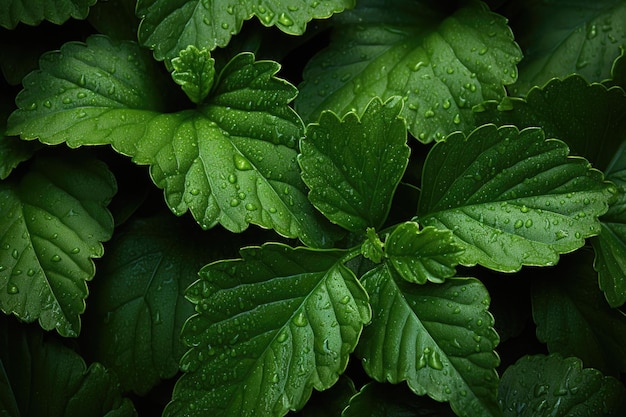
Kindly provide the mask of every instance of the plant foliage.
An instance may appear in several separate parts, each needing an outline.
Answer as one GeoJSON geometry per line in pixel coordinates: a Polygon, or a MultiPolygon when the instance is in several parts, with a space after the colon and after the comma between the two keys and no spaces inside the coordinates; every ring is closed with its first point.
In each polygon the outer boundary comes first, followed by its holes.
{"type": "Polygon", "coordinates": [[[133,416],[137,415],[241,417],[471,416],[621,416],[626,414],[626,313],[626,6],[618,0],[548,2],[392,0],[166,0],[54,1],[6,0],[0,6],[0,400],[0,415],[47,416],[133,416]]]}

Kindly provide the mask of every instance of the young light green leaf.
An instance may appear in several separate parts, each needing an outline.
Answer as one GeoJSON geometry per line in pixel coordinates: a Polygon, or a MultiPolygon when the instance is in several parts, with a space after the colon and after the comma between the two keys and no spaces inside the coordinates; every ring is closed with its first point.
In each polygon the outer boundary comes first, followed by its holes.
{"type": "Polygon", "coordinates": [[[264,26],[275,26],[287,34],[300,35],[304,33],[307,24],[311,19],[325,18],[354,6],[356,0],[332,0],[328,1],[308,0],[231,0],[221,1],[181,0],[139,0],[137,4],[137,14],[143,19],[138,34],[141,43],[154,50],[155,57],[159,60],[175,58],[180,51],[189,45],[193,45],[200,49],[213,49],[226,46],[233,35],[239,33],[244,21],[256,16],[264,26]]]}
{"type": "Polygon", "coordinates": [[[40,70],[28,76],[23,90],[17,97],[18,108],[9,119],[9,132],[25,139],[37,139],[46,144],[66,143],[72,147],[87,145],[110,144],[117,152],[133,157],[134,163],[150,165],[150,173],[156,185],[164,190],[167,204],[176,215],[183,215],[188,209],[204,229],[220,224],[234,232],[241,232],[251,224],[273,229],[284,236],[297,237],[309,246],[327,246],[334,237],[329,225],[309,202],[297,162],[297,142],[303,135],[303,126],[299,117],[288,105],[297,92],[294,86],[274,76],[280,67],[273,61],[255,61],[253,54],[240,54],[227,64],[205,103],[193,110],[165,113],[166,97],[161,94],[161,81],[151,63],[151,57],[136,44],[129,42],[114,42],[103,36],[89,37],[86,44],[68,43],[58,52],[43,56],[40,70]]]}
{"type": "Polygon", "coordinates": [[[379,263],[383,260],[384,256],[384,244],[376,233],[375,229],[371,228],[367,228],[366,233],[366,239],[363,243],[361,247],[361,254],[366,258],[370,260],[375,263],[379,263]]]}
{"type": "Polygon", "coordinates": [[[412,285],[401,278],[393,268],[384,263],[366,274],[361,281],[371,297],[371,303],[374,316],[371,324],[366,327],[357,348],[357,355],[362,358],[364,370],[378,382],[388,381],[395,384],[405,380],[417,395],[426,395],[438,401],[448,401],[458,416],[499,416],[500,412],[496,399],[498,380],[496,369],[500,361],[494,349],[498,343],[498,336],[493,328],[493,318],[487,310],[490,299],[485,287],[477,280],[469,278],[450,278],[441,284],[412,285]]]}
{"type": "Polygon", "coordinates": [[[592,3],[584,0],[560,0],[548,2],[536,2],[529,6],[528,12],[533,14],[533,30],[528,32],[530,36],[518,40],[525,51],[524,60],[520,63],[519,80],[512,87],[514,94],[525,94],[532,86],[541,86],[553,77],[562,77],[574,73],[580,74],[589,81],[602,81],[610,77],[612,63],[620,54],[620,48],[626,44],[626,29],[622,23],[626,20],[626,4],[620,0],[601,0],[592,3]]]}
{"type": "Polygon", "coordinates": [[[363,327],[372,318],[367,294],[351,271],[341,263],[342,251],[317,251],[304,248],[293,249],[279,244],[241,249],[242,260],[216,262],[200,271],[201,279],[188,290],[188,297],[196,306],[197,314],[188,320],[182,331],[183,341],[191,348],[181,361],[181,367],[185,373],[177,382],[172,401],[165,410],[165,416],[181,415],[200,416],[209,412],[217,417],[283,416],[290,410],[299,409],[306,403],[313,389],[324,390],[333,385],[346,367],[349,355],[355,347],[363,327]]]}
{"type": "Polygon", "coordinates": [[[561,79],[553,79],[541,88],[535,87],[529,91],[524,99],[506,97],[500,102],[491,101],[474,107],[476,126],[488,123],[494,123],[500,126],[510,124],[522,128],[540,126],[548,138],[558,138],[566,142],[572,154],[582,156],[598,169],[605,170],[626,136],[626,96],[621,88],[609,88],[597,83],[590,84],[582,76],[574,74],[561,79]]]}
{"type": "Polygon", "coordinates": [[[359,118],[353,111],[340,120],[333,112],[323,112],[319,122],[308,126],[306,138],[301,141],[301,154],[298,160],[302,169],[302,178],[310,188],[309,199],[328,219],[348,230],[355,232],[363,231],[368,227],[380,228],[387,217],[393,195],[408,163],[409,149],[406,143],[406,128],[403,120],[397,116],[402,110],[402,102],[396,99],[390,99],[384,104],[378,99],[373,99],[359,118]]]}
{"type": "Polygon", "coordinates": [[[323,110],[331,110],[340,116],[354,110],[361,114],[374,96],[385,100],[392,96],[405,97],[406,103],[401,115],[407,120],[410,133],[421,141],[429,142],[472,124],[471,107],[488,99],[498,99],[504,96],[504,86],[515,81],[517,76],[516,64],[522,57],[504,17],[490,12],[482,2],[473,2],[450,15],[435,13],[419,2],[367,0],[359,2],[355,9],[338,16],[339,25],[328,49],[321,52],[311,60],[305,69],[303,82],[296,100],[296,108],[306,121],[315,122],[323,110]]]}
{"type": "Polygon", "coordinates": [[[458,416],[450,409],[449,404],[436,402],[427,398],[422,397],[418,397],[403,384],[401,385],[381,384],[374,382],[370,382],[363,386],[359,392],[352,397],[348,406],[341,415],[341,417],[361,417],[365,416],[388,417],[402,417],[409,416],[432,417],[454,417],[458,416]]]}
{"type": "Polygon", "coordinates": [[[499,390],[499,401],[504,412],[504,417],[530,417],[545,416],[564,417],[569,416],[592,417],[600,416],[615,417],[623,416],[626,411],[626,391],[619,381],[611,377],[604,376],[596,369],[584,369],[581,360],[574,357],[564,358],[559,355],[553,354],[548,356],[541,355],[525,356],[503,373],[499,390]]]}
{"type": "Polygon", "coordinates": [[[174,58],[171,63],[173,68],[172,77],[176,83],[180,85],[191,101],[197,104],[202,103],[208,94],[213,84],[215,75],[214,60],[210,55],[209,51],[205,49],[200,50],[193,45],[189,45],[186,49],[180,51],[178,57],[174,58]]]}
{"type": "Polygon", "coordinates": [[[31,26],[35,26],[46,20],[58,25],[62,24],[70,18],[79,19],[85,19],[89,12],[89,8],[95,4],[97,0],[59,0],[42,2],[27,0],[5,0],[0,3],[0,26],[9,29],[13,29],[21,22],[31,26]]]}
{"type": "Polygon", "coordinates": [[[385,251],[390,263],[399,275],[409,282],[423,284],[428,281],[436,283],[440,283],[456,274],[455,266],[459,263],[460,255],[463,250],[455,240],[451,230],[438,230],[432,227],[427,227],[421,230],[416,222],[406,222],[397,226],[385,241],[385,251]]]}
{"type": "Polygon", "coordinates": [[[479,264],[495,270],[508,272],[517,271],[524,265],[554,265],[560,254],[570,252],[582,246],[585,238],[601,233],[598,217],[607,211],[609,198],[616,188],[604,182],[602,172],[590,168],[589,162],[582,158],[568,157],[568,147],[560,140],[545,140],[543,133],[539,128],[530,128],[520,131],[512,126],[497,128],[493,125],[486,125],[476,130],[466,137],[461,133],[453,134],[430,150],[424,168],[422,189],[418,210],[420,225],[452,230],[458,242],[466,250],[461,256],[461,263],[467,265],[479,264]]]}
{"type": "Polygon", "coordinates": [[[0,393],[0,409],[3,415],[34,417],[86,416],[125,417],[138,416],[132,402],[122,396],[116,376],[97,362],[87,367],[83,359],[75,352],[59,343],[45,340],[41,329],[19,325],[6,317],[0,317],[0,386],[8,383],[8,388],[0,393]]]}
{"type": "MultiPolygon", "coordinates": [[[[193,314],[193,306],[184,299],[184,291],[197,277],[197,272],[212,254],[203,240],[199,240],[198,231],[185,227],[173,216],[157,216],[149,218],[132,220],[117,232],[107,247],[108,255],[99,266],[98,277],[91,288],[91,302],[85,331],[88,342],[95,359],[117,373],[124,391],[132,390],[143,396],[162,379],[170,378],[178,372],[180,360],[186,350],[179,337],[184,321],[193,314]]],[[[237,248],[225,249],[231,245],[227,243],[221,247],[225,256],[235,254],[237,248]]],[[[214,235],[213,239],[221,239],[220,235],[214,235]]]]}
{"type": "Polygon", "coordinates": [[[539,340],[547,344],[550,353],[559,353],[564,356],[575,356],[581,359],[586,366],[596,368],[608,375],[619,376],[620,372],[626,372],[626,315],[618,309],[611,308],[606,302],[602,293],[598,289],[595,274],[591,265],[592,254],[588,251],[581,251],[575,259],[563,266],[562,273],[557,275],[547,273],[533,281],[532,294],[532,312],[537,328],[536,332],[539,340]]]}
{"type": "Polygon", "coordinates": [[[77,336],[80,331],[80,316],[85,310],[85,299],[88,293],[86,283],[96,274],[92,258],[103,256],[102,242],[110,239],[113,229],[112,217],[106,207],[116,190],[116,181],[103,163],[89,159],[49,158],[41,157],[36,160],[28,172],[22,177],[0,183],[0,288],[0,308],[6,313],[12,313],[27,323],[38,319],[40,324],[46,330],[56,329],[62,336],[77,336]]]}

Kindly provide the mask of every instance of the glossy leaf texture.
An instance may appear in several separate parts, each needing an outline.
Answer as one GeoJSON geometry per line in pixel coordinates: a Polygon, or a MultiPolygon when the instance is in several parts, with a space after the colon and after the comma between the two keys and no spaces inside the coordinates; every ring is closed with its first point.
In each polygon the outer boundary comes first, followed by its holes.
{"type": "MultiPolygon", "coordinates": [[[[500,125],[513,124],[520,128],[540,125],[547,137],[563,138],[570,148],[572,153],[585,157],[595,167],[604,171],[607,179],[622,187],[626,182],[620,182],[620,175],[619,171],[623,170],[623,141],[626,134],[626,96],[621,88],[607,88],[601,84],[590,84],[577,74],[561,79],[552,80],[542,88],[534,88],[529,91],[525,99],[504,99],[501,103],[492,102],[481,105],[475,117],[478,123],[491,121],[500,125]]],[[[620,193],[619,199],[611,202],[608,213],[601,217],[602,229],[600,235],[592,240],[597,256],[595,266],[599,273],[600,286],[605,292],[607,299],[612,306],[618,306],[626,302],[626,266],[623,261],[626,250],[626,218],[623,213],[623,197],[620,193]]],[[[615,75],[620,74],[617,68],[615,75]]]]}
{"type": "Polygon", "coordinates": [[[115,178],[103,163],[90,159],[38,157],[23,176],[6,180],[0,184],[0,294],[0,307],[4,313],[12,313],[25,322],[38,321],[45,330],[56,329],[62,336],[77,336],[80,331],[80,316],[85,310],[85,299],[88,293],[86,282],[94,277],[95,269],[92,258],[103,256],[102,242],[109,239],[113,231],[112,217],[106,207],[117,190],[115,178]]]}
{"type": "Polygon", "coordinates": [[[185,373],[178,381],[165,415],[204,415],[207,411],[216,416],[280,416],[304,406],[314,388],[320,391],[330,388],[345,370],[349,355],[355,347],[363,327],[372,318],[367,294],[352,272],[341,263],[342,251],[319,251],[303,248],[294,249],[279,243],[241,249],[242,259],[212,263],[201,270],[201,279],[188,289],[188,297],[196,306],[197,315],[190,318],[182,330],[184,343],[191,348],[181,361],[181,367],[185,373]]]}
{"type": "Polygon", "coordinates": [[[14,29],[20,22],[32,26],[40,24],[43,20],[47,20],[55,24],[60,25],[71,18],[78,19],[85,19],[89,12],[89,8],[95,4],[97,0],[60,0],[48,1],[26,0],[3,0],[0,4],[0,26],[9,29],[14,29]]]}
{"type": "Polygon", "coordinates": [[[324,112],[318,123],[309,125],[307,129],[306,138],[301,141],[301,154],[298,160],[302,170],[302,178],[310,189],[309,200],[331,221],[352,232],[363,232],[367,227],[380,228],[386,220],[394,193],[407,167],[410,150],[406,143],[406,129],[404,121],[398,117],[403,103],[395,98],[383,103],[378,99],[373,99],[360,117],[354,113],[349,113],[341,119],[331,112],[324,112]]]}
{"type": "Polygon", "coordinates": [[[206,49],[200,50],[191,44],[185,49],[181,50],[178,56],[172,60],[172,77],[176,83],[180,85],[191,101],[197,104],[201,103],[207,96],[214,82],[215,74],[215,61],[206,49]]]}
{"type": "Polygon", "coordinates": [[[588,251],[576,255],[576,259],[568,259],[568,263],[563,266],[563,273],[558,275],[545,273],[539,275],[533,280],[532,291],[532,311],[534,320],[537,326],[536,333],[539,340],[547,344],[550,353],[559,353],[564,356],[575,356],[581,359],[587,367],[593,367],[608,375],[619,376],[620,372],[626,372],[626,315],[621,311],[609,306],[597,286],[596,277],[591,264],[592,254],[588,251]]]}
{"type": "Polygon", "coordinates": [[[499,359],[494,350],[500,339],[493,328],[493,318],[487,309],[490,301],[487,291],[479,281],[471,278],[449,278],[442,284],[413,285],[405,281],[386,263],[372,270],[361,279],[370,296],[374,316],[371,324],[366,327],[357,349],[357,354],[362,360],[363,366],[368,375],[377,381],[396,383],[403,381],[418,395],[427,395],[437,401],[447,401],[458,416],[499,416],[500,412],[496,399],[498,377],[495,369],[499,364],[499,359]]]}
{"type": "Polygon", "coordinates": [[[492,12],[481,2],[471,2],[450,15],[434,12],[419,2],[360,0],[355,9],[337,16],[337,25],[329,47],[316,55],[307,65],[295,104],[298,111],[307,122],[316,122],[323,110],[331,110],[340,116],[354,110],[361,114],[372,98],[376,96],[385,100],[392,96],[404,97],[406,103],[401,115],[406,119],[412,135],[425,143],[441,139],[450,132],[472,125],[472,106],[489,99],[499,99],[505,95],[504,86],[513,83],[517,76],[516,64],[521,60],[521,53],[504,18],[492,12]]]}
{"type": "Polygon", "coordinates": [[[274,229],[281,235],[299,238],[309,246],[327,246],[333,238],[329,226],[309,202],[297,162],[297,142],[303,135],[302,121],[288,105],[297,92],[294,86],[274,76],[280,67],[273,61],[255,61],[252,54],[242,53],[224,67],[209,99],[196,109],[165,113],[166,96],[160,94],[163,85],[149,56],[136,43],[112,41],[103,36],[92,36],[86,44],[68,43],[58,52],[45,55],[40,64],[41,69],[27,77],[24,90],[17,97],[18,108],[9,118],[9,131],[26,139],[37,139],[46,144],[66,143],[70,146],[109,144],[119,153],[131,156],[136,164],[150,164],[150,174],[156,185],[164,189],[166,202],[175,214],[182,215],[189,209],[200,226],[207,229],[219,224],[234,232],[241,232],[251,224],[274,229]]]}
{"type": "Polygon", "coordinates": [[[131,417],[137,414],[131,401],[122,397],[116,375],[95,361],[88,368],[79,354],[55,341],[46,340],[42,331],[34,327],[20,326],[9,317],[0,317],[0,384],[3,388],[0,392],[0,409],[4,415],[28,417],[60,417],[64,416],[107,417],[131,417]]]}
{"type": "Polygon", "coordinates": [[[524,94],[533,86],[541,86],[554,77],[562,77],[576,72],[590,81],[602,81],[610,77],[612,63],[621,53],[620,48],[626,44],[626,27],[623,23],[626,19],[626,4],[619,0],[603,0],[592,2],[581,0],[559,0],[547,2],[535,2],[527,6],[526,12],[533,18],[533,29],[528,37],[521,37],[519,41],[525,51],[525,56],[519,67],[519,81],[511,87],[516,95],[524,94]]]}
{"type": "Polygon", "coordinates": [[[416,397],[404,384],[400,385],[382,384],[374,382],[369,382],[361,388],[359,392],[352,397],[348,406],[341,415],[341,417],[361,417],[365,416],[388,417],[402,417],[409,416],[432,417],[454,417],[458,416],[450,409],[449,404],[436,402],[427,398],[421,397],[416,397]]]}
{"type": "Polygon", "coordinates": [[[355,0],[225,0],[215,1],[193,0],[139,0],[137,4],[137,13],[142,19],[138,35],[141,44],[153,49],[156,59],[161,60],[174,58],[189,45],[193,45],[199,49],[213,50],[217,47],[225,47],[234,35],[240,32],[244,22],[256,16],[264,26],[275,26],[287,34],[300,35],[304,33],[307,23],[313,19],[327,18],[334,14],[354,6],[355,0]]]}
{"type": "MultiPolygon", "coordinates": [[[[87,315],[86,342],[95,359],[118,374],[122,389],[144,395],[162,380],[173,377],[179,370],[179,362],[186,350],[179,338],[180,332],[186,319],[193,314],[193,306],[184,299],[185,289],[197,279],[197,272],[210,257],[229,256],[236,252],[236,248],[227,249],[230,245],[226,243],[221,246],[223,253],[215,254],[216,249],[208,249],[208,242],[195,231],[171,216],[158,215],[147,218],[132,219],[118,230],[107,246],[107,256],[99,263],[98,278],[92,285],[91,305],[87,315]]],[[[222,239],[220,235],[214,234],[213,239],[222,239]]]]}
{"type": "Polygon", "coordinates": [[[586,159],[568,156],[568,147],[560,140],[545,140],[543,132],[537,128],[519,130],[513,126],[498,128],[491,124],[477,129],[467,137],[461,133],[452,134],[443,142],[439,143],[429,152],[424,168],[418,212],[420,224],[453,231],[458,242],[465,250],[461,257],[461,263],[467,265],[479,264],[494,270],[509,272],[517,271],[524,265],[554,265],[562,253],[570,252],[583,246],[584,239],[601,233],[598,217],[607,211],[610,197],[616,188],[604,182],[602,173],[591,168],[586,159]]]}
{"type": "Polygon", "coordinates": [[[564,358],[559,355],[554,354],[547,356],[543,355],[525,356],[504,372],[499,390],[499,398],[505,417],[527,417],[546,416],[563,417],[568,416],[595,417],[599,416],[616,417],[624,415],[626,411],[626,392],[622,384],[614,378],[605,376],[597,370],[583,367],[581,360],[574,357],[564,358]]]}

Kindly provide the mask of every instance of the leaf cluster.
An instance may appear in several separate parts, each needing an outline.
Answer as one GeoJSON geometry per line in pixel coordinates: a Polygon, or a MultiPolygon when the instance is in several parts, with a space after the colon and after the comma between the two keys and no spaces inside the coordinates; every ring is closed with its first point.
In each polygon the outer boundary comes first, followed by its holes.
{"type": "Polygon", "coordinates": [[[0,329],[0,415],[177,416],[261,417],[304,416],[620,416],[626,414],[626,208],[626,5],[618,0],[541,2],[392,0],[165,0],[53,1],[6,0],[0,8],[0,329]]]}

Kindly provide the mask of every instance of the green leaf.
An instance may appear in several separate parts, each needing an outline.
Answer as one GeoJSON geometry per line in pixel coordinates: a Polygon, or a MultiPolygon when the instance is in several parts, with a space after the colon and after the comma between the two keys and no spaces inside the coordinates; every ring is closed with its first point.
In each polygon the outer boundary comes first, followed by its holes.
{"type": "Polygon", "coordinates": [[[522,58],[505,18],[490,11],[481,2],[473,2],[450,15],[433,12],[419,2],[364,0],[355,9],[338,16],[339,25],[329,47],[314,57],[305,69],[296,108],[306,121],[316,121],[323,110],[331,110],[340,116],[350,111],[363,112],[373,96],[385,100],[393,96],[405,97],[406,103],[401,114],[407,121],[411,134],[423,142],[429,142],[472,124],[471,107],[488,99],[498,99],[504,96],[504,86],[515,81],[517,76],[516,64],[522,58]]]}
{"type": "Polygon", "coordinates": [[[433,401],[423,397],[417,397],[408,389],[403,385],[380,384],[374,382],[370,382],[363,386],[359,392],[352,397],[348,406],[341,415],[341,417],[361,417],[365,416],[388,417],[406,417],[410,416],[431,417],[456,417],[456,414],[452,412],[447,404],[433,401]]]}
{"type": "Polygon", "coordinates": [[[296,94],[295,86],[275,77],[280,65],[271,61],[255,61],[253,54],[240,54],[225,66],[207,102],[193,110],[164,113],[167,97],[161,93],[163,87],[149,56],[136,44],[129,42],[114,42],[103,36],[92,36],[85,44],[71,43],[64,45],[60,51],[43,56],[40,70],[28,76],[23,90],[17,97],[18,109],[9,118],[9,132],[25,139],[37,139],[46,144],[66,143],[72,147],[87,145],[111,144],[118,153],[131,156],[136,164],[150,164],[150,174],[156,185],[165,190],[165,198],[171,210],[179,216],[190,210],[197,222],[206,229],[220,224],[232,232],[241,232],[251,224],[273,229],[283,236],[298,237],[309,246],[327,246],[334,237],[328,224],[309,202],[297,162],[297,142],[303,135],[302,122],[288,104],[296,94]]]}
{"type": "Polygon", "coordinates": [[[409,282],[423,284],[429,281],[436,283],[440,283],[456,274],[455,266],[459,263],[462,248],[457,244],[451,231],[447,230],[438,230],[432,227],[428,227],[421,230],[416,222],[405,222],[394,229],[385,242],[386,254],[392,266],[401,277],[409,282]]]}
{"type": "Polygon", "coordinates": [[[361,247],[361,254],[366,258],[371,261],[375,263],[380,263],[384,257],[384,243],[382,242],[373,228],[367,228],[366,233],[367,239],[363,243],[361,247]]]}
{"type": "Polygon", "coordinates": [[[8,384],[8,389],[0,391],[0,409],[4,415],[27,417],[62,417],[67,416],[104,417],[124,417],[137,415],[132,402],[122,396],[116,376],[98,363],[93,363],[88,367],[78,354],[56,342],[45,340],[43,333],[40,329],[18,325],[5,316],[0,319],[0,386],[8,384]]]}
{"type": "MultiPolygon", "coordinates": [[[[151,218],[131,220],[124,228],[118,230],[107,246],[107,255],[99,265],[98,278],[93,284],[86,336],[95,359],[117,373],[124,390],[132,390],[143,396],[162,379],[170,378],[178,372],[178,364],[186,350],[179,337],[184,321],[193,314],[193,306],[184,299],[184,290],[197,279],[197,272],[211,253],[207,248],[207,241],[199,239],[198,232],[182,225],[172,216],[156,216],[151,218]]],[[[221,245],[224,255],[236,253],[236,249],[226,250],[229,244],[221,245]]],[[[220,235],[214,235],[213,239],[221,239],[220,235]]]]}
{"type": "Polygon", "coordinates": [[[406,130],[404,122],[398,115],[402,107],[402,102],[396,99],[391,99],[384,104],[378,99],[373,99],[360,118],[352,111],[341,120],[333,112],[324,112],[318,124],[308,125],[307,136],[300,144],[302,153],[299,157],[303,180],[310,188],[309,199],[328,219],[348,230],[355,232],[363,231],[368,227],[380,228],[386,219],[393,195],[408,163],[409,149],[406,143],[406,130]]]}
{"type": "Polygon", "coordinates": [[[201,279],[189,289],[188,297],[196,306],[197,314],[188,320],[182,331],[183,341],[191,348],[180,363],[185,373],[177,382],[171,402],[164,413],[168,416],[184,414],[189,416],[204,415],[208,412],[216,416],[280,416],[304,406],[313,389],[324,390],[333,385],[346,367],[349,355],[354,349],[363,327],[371,318],[368,296],[352,272],[341,263],[342,251],[316,251],[304,248],[293,249],[278,243],[241,249],[242,259],[218,262],[207,266],[200,273],[201,279]]]}
{"type": "Polygon", "coordinates": [[[622,89],[626,89],[626,52],[623,46],[621,52],[618,58],[614,61],[613,66],[611,70],[611,79],[605,81],[602,83],[608,87],[613,86],[618,86],[622,88],[622,89]]]}
{"type": "Polygon", "coordinates": [[[626,4],[620,0],[601,0],[593,2],[582,0],[559,0],[547,2],[533,2],[528,11],[532,18],[533,24],[529,36],[519,40],[525,52],[524,60],[520,63],[519,80],[511,87],[515,94],[525,94],[532,86],[541,86],[553,77],[561,77],[574,73],[580,74],[589,81],[602,81],[610,77],[612,63],[620,54],[620,48],[626,44],[626,29],[622,23],[626,18],[626,4]]]}
{"type": "Polygon", "coordinates": [[[9,29],[13,29],[21,22],[33,26],[40,24],[43,20],[47,20],[55,24],[60,25],[71,18],[78,19],[85,19],[89,12],[89,8],[95,4],[97,0],[61,0],[47,1],[43,2],[30,0],[5,0],[0,3],[0,26],[9,29]]]}
{"type": "Polygon", "coordinates": [[[564,417],[568,416],[595,417],[600,415],[617,417],[623,415],[626,411],[624,399],[626,395],[626,391],[621,383],[613,378],[604,376],[596,369],[583,369],[582,362],[576,357],[565,358],[554,354],[547,356],[542,355],[526,356],[506,370],[502,377],[499,392],[499,399],[504,412],[504,417],[530,417],[545,416],[564,417]]]}
{"type": "Polygon", "coordinates": [[[205,49],[200,50],[193,45],[189,45],[186,49],[180,51],[178,57],[174,58],[171,63],[173,68],[172,77],[176,83],[180,85],[191,101],[197,104],[201,103],[207,96],[213,84],[215,75],[214,60],[210,55],[210,52],[205,49]]]}
{"type": "Polygon", "coordinates": [[[6,121],[13,108],[12,98],[8,95],[0,96],[0,179],[6,179],[15,167],[17,167],[20,163],[29,159],[37,149],[38,145],[21,141],[17,138],[4,135],[6,127],[6,121]]]}
{"type": "Polygon", "coordinates": [[[511,125],[499,128],[488,124],[476,130],[466,137],[461,133],[452,134],[443,142],[436,144],[428,154],[423,173],[423,183],[418,210],[420,224],[443,230],[452,230],[458,242],[466,250],[461,256],[461,263],[467,265],[479,264],[495,270],[510,272],[519,270],[522,265],[554,265],[561,255],[583,246],[585,238],[601,233],[597,217],[607,212],[609,197],[615,189],[604,182],[602,173],[592,169],[586,159],[568,156],[568,147],[560,140],[545,140],[541,129],[531,128],[520,131],[511,125]]]}
{"type": "Polygon", "coordinates": [[[546,273],[533,281],[532,294],[532,312],[537,328],[536,332],[539,340],[547,344],[549,352],[580,358],[586,366],[598,369],[606,374],[618,376],[620,372],[626,372],[626,314],[609,306],[597,286],[596,277],[591,265],[591,251],[583,251],[563,266],[562,273],[558,274],[546,273]]]}
{"type": "Polygon", "coordinates": [[[137,14],[143,19],[138,34],[141,44],[154,50],[155,57],[159,60],[175,58],[180,51],[189,45],[193,45],[200,49],[213,49],[226,46],[233,35],[239,33],[244,21],[256,16],[264,26],[275,26],[287,34],[300,35],[304,33],[307,24],[311,19],[325,18],[354,6],[356,0],[333,0],[329,1],[307,0],[225,0],[221,1],[179,0],[139,0],[137,4],[137,14]]]}
{"type": "Polygon", "coordinates": [[[12,313],[28,323],[38,319],[41,326],[47,330],[56,329],[62,336],[77,336],[80,331],[80,316],[85,310],[85,299],[88,293],[86,283],[96,274],[92,259],[103,256],[102,242],[110,239],[113,229],[112,217],[106,207],[116,190],[115,179],[103,163],[90,159],[41,157],[36,159],[28,171],[20,178],[11,179],[0,183],[0,278],[0,308],[6,313],[12,313]]]}
{"type": "Polygon", "coordinates": [[[488,292],[479,281],[471,278],[450,278],[441,284],[414,285],[405,281],[385,263],[365,275],[362,281],[371,298],[371,303],[374,316],[371,324],[366,327],[357,348],[357,355],[362,359],[364,369],[375,381],[397,383],[405,380],[417,395],[426,395],[438,401],[448,401],[458,416],[499,416],[500,412],[496,399],[498,379],[495,368],[499,365],[499,358],[493,350],[498,343],[498,336],[493,328],[493,318],[487,310],[490,301],[488,292]]]}
{"type": "Polygon", "coordinates": [[[600,170],[605,170],[626,136],[626,96],[621,88],[607,88],[601,84],[590,84],[581,76],[574,74],[561,79],[553,79],[541,88],[532,88],[523,99],[506,97],[500,102],[487,102],[475,107],[476,126],[486,123],[494,123],[500,126],[510,124],[523,128],[540,126],[548,138],[558,138],[567,143],[572,153],[584,157],[600,170]]]}

